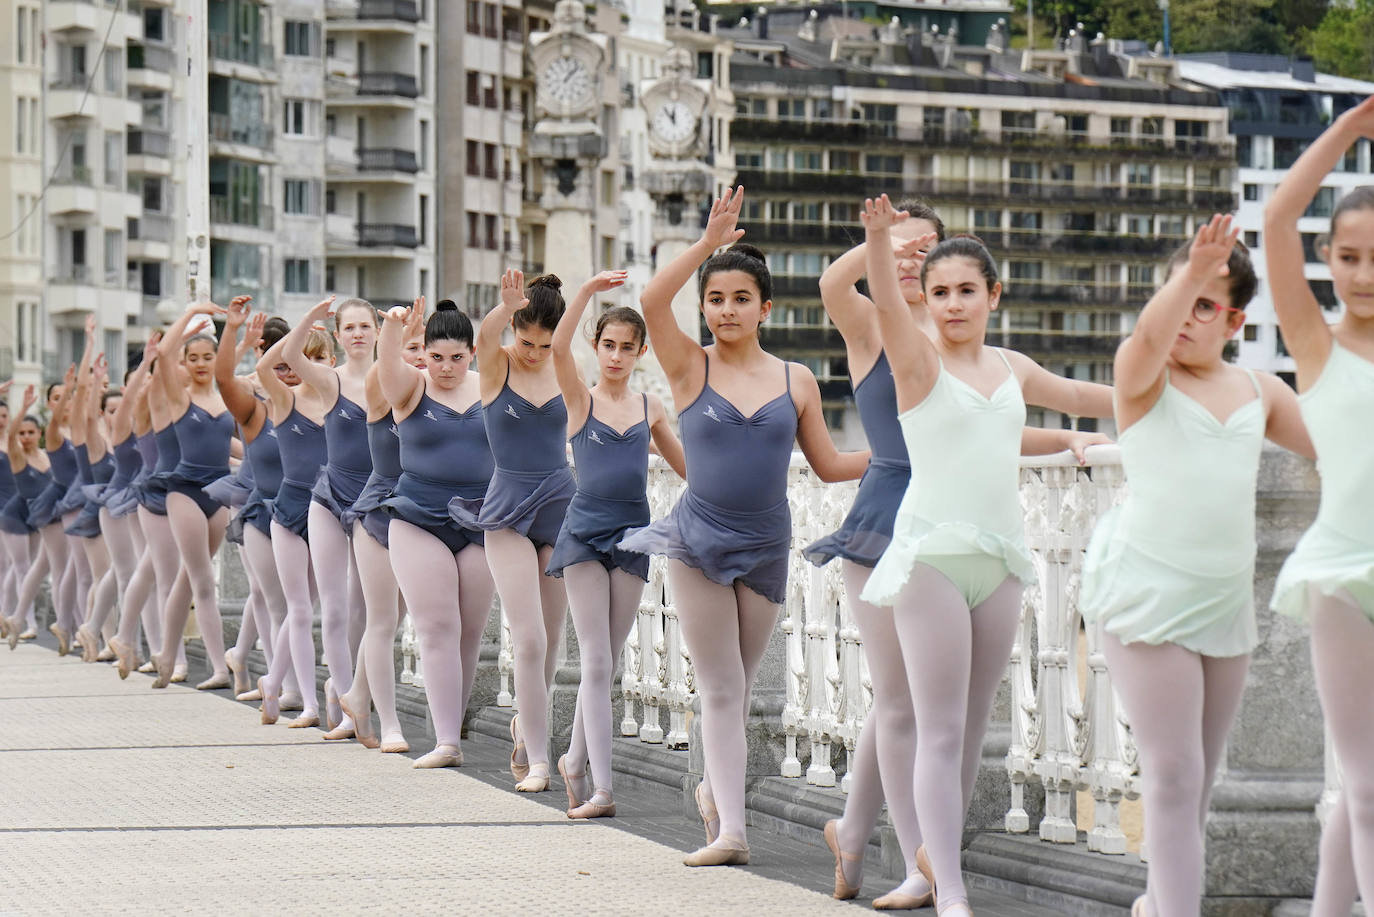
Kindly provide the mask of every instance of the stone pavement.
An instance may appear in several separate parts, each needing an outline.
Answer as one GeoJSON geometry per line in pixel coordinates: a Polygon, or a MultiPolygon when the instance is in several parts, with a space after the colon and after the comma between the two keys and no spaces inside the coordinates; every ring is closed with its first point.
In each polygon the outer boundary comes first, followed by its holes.
{"type": "MultiPolygon", "coordinates": [[[[564,817],[562,783],[535,797],[515,794],[506,765],[509,747],[475,734],[465,744],[468,765],[460,770],[414,771],[406,757],[371,752],[354,743],[325,743],[317,731],[260,726],[255,711],[220,692],[203,694],[183,685],[152,692],[147,675],[120,681],[110,666],[57,657],[48,645],[26,644],[0,658],[0,863],[5,863],[0,915],[128,912],[219,914],[396,912],[638,914],[665,912],[727,914],[855,913],[891,884],[872,872],[864,897],[850,904],[828,898],[832,862],[825,848],[753,829],[750,835],[754,864],[745,869],[686,869],[680,853],[701,843],[700,824],[682,815],[680,801],[661,787],[627,780],[617,784],[618,818],[575,823],[564,817]]],[[[1048,917],[1055,912],[975,890],[972,900],[979,917],[1048,917]]],[[[429,748],[424,735],[409,736],[416,755],[429,748]]]]}

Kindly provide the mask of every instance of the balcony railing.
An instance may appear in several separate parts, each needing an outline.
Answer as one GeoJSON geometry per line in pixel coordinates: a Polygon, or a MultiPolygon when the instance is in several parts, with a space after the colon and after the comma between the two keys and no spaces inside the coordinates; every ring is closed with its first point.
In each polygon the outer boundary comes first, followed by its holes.
{"type": "Polygon", "coordinates": [[[237,121],[230,114],[210,112],[209,117],[210,134],[213,139],[228,143],[242,144],[270,151],[273,147],[273,132],[269,126],[260,121],[247,122],[237,121]]]}
{"type": "Polygon", "coordinates": [[[126,154],[131,155],[148,155],[168,158],[171,154],[171,138],[169,132],[163,131],[142,129],[130,131],[127,135],[126,142],[126,154]]]}
{"type": "Polygon", "coordinates": [[[48,88],[56,90],[85,90],[90,81],[90,75],[86,73],[65,72],[55,76],[48,82],[48,88]]]}
{"type": "Polygon", "coordinates": [[[362,223],[357,226],[359,245],[365,247],[390,246],[415,248],[419,245],[416,227],[412,225],[396,224],[362,223]]]}
{"type": "Polygon", "coordinates": [[[272,208],[261,204],[236,201],[226,196],[210,195],[210,218],[212,223],[228,224],[252,227],[265,230],[273,230],[272,208]]]}
{"type": "Polygon", "coordinates": [[[145,211],[137,220],[132,220],[128,223],[131,229],[129,236],[130,241],[139,241],[170,242],[172,233],[172,221],[170,217],[145,211]]]}
{"type": "Polygon", "coordinates": [[[49,283],[68,285],[88,285],[93,283],[93,272],[88,264],[63,264],[57,266],[49,279],[49,283]]]}
{"type": "Polygon", "coordinates": [[[420,20],[419,6],[416,0],[361,0],[358,9],[356,18],[363,20],[397,20],[405,22],[415,23],[420,20]]]}
{"type": "Polygon", "coordinates": [[[396,72],[369,71],[358,74],[358,95],[385,95],[415,98],[419,96],[418,83],[414,75],[396,72]]]}
{"type": "Polygon", "coordinates": [[[988,344],[1031,354],[1112,356],[1123,337],[1120,332],[1073,332],[1034,330],[997,331],[989,330],[986,340],[988,344]]]}
{"type": "Polygon", "coordinates": [[[209,53],[212,58],[264,68],[272,68],[275,59],[273,47],[269,44],[241,36],[211,31],[208,37],[209,53]]]}
{"type": "Polygon", "coordinates": [[[130,44],[127,51],[127,66],[129,70],[147,70],[168,73],[172,71],[175,65],[175,55],[170,49],[154,45],[130,44]]]}
{"type": "Polygon", "coordinates": [[[357,153],[359,171],[397,171],[415,173],[419,171],[416,154],[412,151],[388,148],[358,148],[357,153]]]}
{"type": "Polygon", "coordinates": [[[91,169],[86,166],[71,165],[60,170],[53,178],[53,183],[59,185],[76,185],[89,187],[93,185],[93,179],[91,169]]]}

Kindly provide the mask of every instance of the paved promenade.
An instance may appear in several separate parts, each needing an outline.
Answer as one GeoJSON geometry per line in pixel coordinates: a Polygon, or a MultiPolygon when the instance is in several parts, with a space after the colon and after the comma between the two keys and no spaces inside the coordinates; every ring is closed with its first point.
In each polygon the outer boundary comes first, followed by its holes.
{"type": "MultiPolygon", "coordinates": [[[[465,745],[469,765],[460,770],[415,771],[406,756],[378,754],[353,743],[324,743],[318,731],[261,726],[250,706],[180,685],[154,692],[141,674],[121,683],[110,666],[59,657],[49,646],[28,644],[0,656],[0,860],[5,864],[0,915],[130,913],[227,914],[476,913],[681,914],[854,914],[892,884],[871,872],[863,899],[836,903],[825,894],[831,861],[825,849],[751,831],[755,864],[747,869],[687,869],[680,865],[682,851],[700,843],[701,830],[667,792],[629,787],[618,795],[620,818],[576,823],[564,817],[562,784],[533,798],[514,793],[502,766],[509,749],[476,735],[465,745]]],[[[979,917],[1051,914],[1031,905],[974,893],[979,917]]],[[[411,737],[418,752],[429,747],[419,735],[411,737]]]]}

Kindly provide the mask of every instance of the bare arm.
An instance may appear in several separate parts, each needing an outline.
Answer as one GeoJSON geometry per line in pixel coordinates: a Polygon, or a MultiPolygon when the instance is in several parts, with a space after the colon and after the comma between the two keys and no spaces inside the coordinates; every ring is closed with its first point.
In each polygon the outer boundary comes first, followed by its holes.
{"type": "Polygon", "coordinates": [[[158,345],[159,359],[154,373],[154,377],[175,419],[179,414],[184,402],[189,404],[189,395],[179,382],[175,370],[177,355],[193,322],[201,316],[208,316],[225,312],[223,308],[207,302],[192,305],[177,319],[164,335],[158,345]]]}
{"type": "Polygon", "coordinates": [[[1071,430],[1027,427],[1023,429],[1021,451],[1022,456],[1050,455],[1071,450],[1081,465],[1087,460],[1085,451],[1088,446],[1109,444],[1113,441],[1104,434],[1071,430]]]}
{"type": "Polygon", "coordinates": [[[814,376],[808,368],[800,364],[791,364],[790,379],[792,398],[798,406],[797,442],[819,480],[829,483],[858,479],[864,474],[871,456],[869,451],[840,453],[836,448],[824,423],[819,388],[814,376]]]}
{"type": "Polygon", "coordinates": [[[1024,398],[1028,403],[1043,406],[1069,415],[1105,418],[1113,417],[1113,390],[1111,386],[1084,381],[1068,379],[1050,372],[1028,357],[1015,351],[1003,350],[1022,386],[1024,398]]]}
{"type": "Polygon", "coordinates": [[[92,370],[92,385],[88,395],[86,418],[86,446],[89,461],[93,464],[101,459],[108,449],[102,424],[101,400],[108,387],[108,364],[102,352],[98,357],[92,370]]]}
{"type": "Polygon", "coordinates": [[[906,218],[906,214],[895,210],[887,196],[883,195],[878,201],[866,200],[863,218],[866,229],[869,286],[872,299],[877,309],[879,328],[893,373],[899,404],[910,407],[923,401],[935,384],[940,368],[938,356],[931,341],[918,327],[901,293],[895,253],[892,246],[890,226],[906,218]]]}
{"type": "Polygon", "coordinates": [[[66,409],[75,393],[76,366],[70,364],[64,376],[64,385],[63,394],[56,409],[52,412],[44,433],[44,446],[47,451],[52,451],[60,447],[65,440],[61,427],[60,419],[66,414],[66,409]]]}
{"type": "Polygon", "coordinates": [[[681,478],[685,480],[687,476],[684,450],[679,439],[669,423],[666,410],[657,396],[649,395],[650,432],[653,444],[658,453],[681,478]]]}
{"type": "Polygon", "coordinates": [[[529,303],[524,294],[524,275],[520,270],[510,269],[503,274],[501,282],[501,302],[483,320],[477,334],[476,342],[478,363],[480,371],[479,382],[480,397],[484,404],[488,403],[498,395],[509,373],[509,358],[501,343],[501,337],[515,313],[529,303]]]}
{"type": "Polygon", "coordinates": [[[120,405],[113,418],[111,434],[116,443],[123,442],[133,431],[134,415],[139,398],[148,379],[153,358],[156,352],[157,334],[151,335],[146,343],[141,361],[129,378],[125,386],[120,405]]]}
{"type": "Polygon", "coordinates": [[[571,349],[587,306],[594,294],[608,291],[622,285],[627,277],[626,271],[605,271],[591,278],[581,286],[571,302],[567,306],[555,330],[552,340],[553,363],[558,384],[564,400],[568,418],[568,431],[570,435],[583,426],[590,412],[591,400],[589,391],[578,369],[571,349]]]}
{"type": "Polygon", "coordinates": [[[12,472],[16,474],[23,470],[27,465],[27,458],[18,438],[18,429],[36,401],[37,395],[34,385],[28,385],[25,390],[21,409],[17,415],[13,415],[7,431],[7,439],[6,446],[12,472]]]}
{"type": "Polygon", "coordinates": [[[1323,178],[1334,169],[1347,149],[1362,136],[1374,138],[1374,95],[1342,115],[1309,147],[1289,170],[1265,209],[1264,248],[1274,305],[1285,345],[1296,360],[1300,386],[1305,389],[1315,382],[1324,366],[1331,347],[1331,334],[1323,312],[1304,276],[1304,257],[1298,221],[1319,190],[1323,178]]]}
{"type": "MultiPolygon", "coordinates": [[[[226,405],[242,429],[245,436],[255,437],[261,428],[265,410],[248,383],[235,375],[240,352],[236,343],[240,329],[250,322],[260,325],[265,321],[265,313],[255,313],[249,319],[251,296],[238,296],[231,301],[226,313],[225,329],[217,347],[214,370],[217,386],[226,405]]],[[[250,340],[251,335],[245,335],[245,342],[250,340]]]]}
{"type": "MultiPolygon", "coordinates": [[[[875,355],[882,346],[873,301],[857,291],[856,284],[863,277],[867,267],[867,243],[863,242],[851,249],[831,264],[821,276],[819,286],[823,305],[830,319],[844,339],[849,351],[875,355]]],[[[923,259],[923,252],[939,238],[933,233],[905,242],[894,242],[894,255],[923,259]]]]}
{"type": "Polygon", "coordinates": [[[86,315],[83,353],[76,373],[76,391],[72,401],[72,412],[69,422],[70,437],[73,447],[80,447],[86,444],[88,437],[88,419],[90,415],[89,401],[93,383],[92,374],[92,366],[95,354],[94,339],[96,321],[94,313],[86,315]]]}
{"type": "Polygon", "coordinates": [[[310,360],[304,355],[304,346],[313,325],[326,321],[331,314],[335,296],[331,295],[311,309],[282,340],[282,358],[300,378],[304,383],[309,385],[326,398],[332,393],[337,396],[340,389],[338,377],[333,368],[310,360]]]}
{"type": "Polygon", "coordinates": [[[415,409],[424,393],[424,374],[405,361],[403,352],[407,326],[416,312],[423,314],[424,300],[423,296],[416,300],[411,310],[398,306],[383,314],[383,320],[378,339],[376,367],[382,395],[392,406],[393,416],[399,423],[415,409]]]}
{"type": "Polygon", "coordinates": [[[1266,373],[1256,373],[1267,405],[1266,438],[1287,450],[1312,460],[1316,460],[1316,453],[1301,415],[1300,403],[1294,390],[1276,376],[1266,373]]]}
{"type": "Polygon", "coordinates": [[[256,367],[259,381],[268,397],[277,416],[281,418],[290,412],[294,401],[294,395],[290,388],[277,377],[274,367],[283,361],[281,354],[285,343],[285,336],[266,352],[259,360],[256,367]]]}

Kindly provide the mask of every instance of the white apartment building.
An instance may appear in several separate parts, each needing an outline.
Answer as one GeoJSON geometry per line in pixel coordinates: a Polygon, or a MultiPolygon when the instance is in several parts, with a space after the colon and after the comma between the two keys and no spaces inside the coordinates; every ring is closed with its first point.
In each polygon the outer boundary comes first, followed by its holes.
{"type": "Polygon", "coordinates": [[[0,299],[0,379],[14,378],[17,383],[9,398],[16,411],[24,385],[41,383],[46,338],[43,319],[43,232],[46,225],[39,194],[44,182],[43,161],[47,125],[43,114],[44,76],[42,65],[43,29],[40,3],[35,0],[0,0],[0,87],[0,155],[0,299]]]}
{"type": "MultiPolygon", "coordinates": [[[[1230,132],[1236,137],[1238,165],[1236,187],[1240,201],[1237,218],[1261,280],[1257,295],[1249,306],[1239,348],[1240,365],[1277,373],[1292,381],[1295,366],[1282,341],[1266,277],[1267,271],[1263,250],[1263,208],[1293,163],[1334,117],[1374,93],[1374,83],[1314,73],[1310,62],[1291,62],[1287,57],[1241,54],[1190,55],[1178,61],[1180,78],[1219,92],[1230,113],[1230,132]]],[[[1338,199],[1351,188],[1374,183],[1374,152],[1368,139],[1359,141],[1324,182],[1316,199],[1299,223],[1305,250],[1305,275],[1334,322],[1342,310],[1332,287],[1330,272],[1319,251],[1320,236],[1329,230],[1329,218],[1338,199]]]]}

